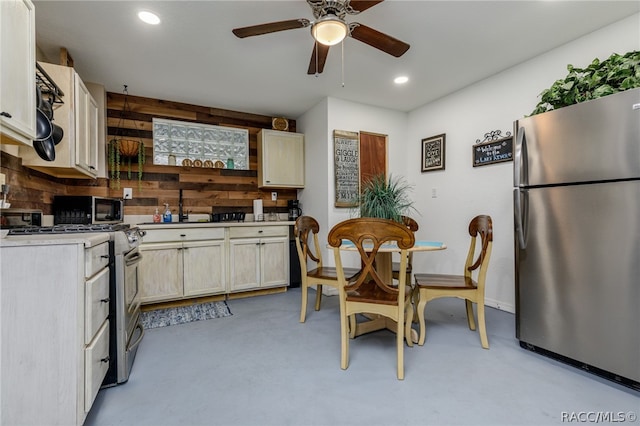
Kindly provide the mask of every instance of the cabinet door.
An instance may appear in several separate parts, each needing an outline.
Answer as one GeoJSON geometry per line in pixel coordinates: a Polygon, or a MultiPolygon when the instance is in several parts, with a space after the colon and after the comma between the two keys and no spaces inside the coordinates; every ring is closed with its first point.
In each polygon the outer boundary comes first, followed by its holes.
{"type": "Polygon", "coordinates": [[[36,116],[35,93],[35,13],[34,6],[30,0],[1,0],[0,5],[0,68],[0,127],[2,135],[1,143],[16,143],[32,146],[31,140],[35,137],[36,116]]]}
{"type": "Polygon", "coordinates": [[[287,236],[280,238],[271,238],[261,240],[260,250],[261,270],[261,287],[271,287],[288,285],[289,277],[289,240],[287,236]]]}
{"type": "Polygon", "coordinates": [[[236,291],[260,288],[260,240],[248,238],[246,239],[231,239],[229,248],[230,262],[230,292],[236,291]]]}
{"type": "Polygon", "coordinates": [[[143,256],[140,266],[140,296],[141,303],[148,303],[182,298],[183,292],[182,243],[161,243],[157,244],[145,244],[140,246],[139,249],[143,256]]]}
{"type": "Polygon", "coordinates": [[[263,129],[258,133],[258,177],[259,187],[294,188],[304,188],[305,182],[304,161],[304,135],[295,133],[263,129]]]}
{"type": "Polygon", "coordinates": [[[88,122],[89,126],[88,149],[88,153],[87,164],[90,172],[97,176],[99,167],[99,133],[101,129],[99,125],[99,118],[100,110],[97,102],[89,92],[87,94],[89,102],[88,103],[88,113],[89,117],[88,122]]]}
{"type": "Polygon", "coordinates": [[[211,241],[191,242],[183,244],[184,296],[186,297],[191,296],[217,294],[226,292],[226,276],[225,265],[224,240],[218,241],[211,241]]]}
{"type": "Polygon", "coordinates": [[[97,142],[98,108],[96,103],[83,82],[76,72],[75,77],[75,134],[76,138],[75,161],[75,165],[79,168],[95,176],[97,173],[97,142]]]}

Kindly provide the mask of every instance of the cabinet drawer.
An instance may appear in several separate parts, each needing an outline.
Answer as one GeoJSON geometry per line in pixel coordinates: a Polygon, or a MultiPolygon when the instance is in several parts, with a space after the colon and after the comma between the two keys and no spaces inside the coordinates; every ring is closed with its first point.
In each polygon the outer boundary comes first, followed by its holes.
{"type": "Polygon", "coordinates": [[[92,405],[107,372],[109,365],[109,322],[107,319],[103,324],[93,342],[85,348],[85,387],[84,408],[85,412],[90,411],[92,405]]]}
{"type": "Polygon", "coordinates": [[[195,228],[177,228],[153,230],[146,230],[147,234],[143,237],[143,243],[161,242],[182,241],[207,240],[224,239],[224,228],[222,227],[210,228],[199,227],[195,228]]]}
{"type": "Polygon", "coordinates": [[[105,267],[102,271],[85,283],[85,343],[89,343],[101,325],[108,316],[109,312],[109,269],[105,267]]]}
{"type": "Polygon", "coordinates": [[[230,238],[260,238],[264,237],[285,236],[289,236],[289,231],[288,226],[259,226],[253,227],[231,227],[229,234],[230,238]]]}
{"type": "Polygon", "coordinates": [[[85,249],[85,278],[90,278],[97,272],[101,269],[107,266],[109,261],[109,247],[107,242],[96,246],[85,249]]]}

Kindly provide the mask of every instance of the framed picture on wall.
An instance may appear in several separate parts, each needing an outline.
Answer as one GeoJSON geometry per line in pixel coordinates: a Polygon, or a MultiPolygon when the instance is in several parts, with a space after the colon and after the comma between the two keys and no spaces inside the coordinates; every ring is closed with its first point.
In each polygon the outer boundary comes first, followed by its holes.
{"type": "Polygon", "coordinates": [[[421,171],[424,172],[436,170],[445,170],[445,134],[441,134],[439,135],[422,139],[421,171]]]}

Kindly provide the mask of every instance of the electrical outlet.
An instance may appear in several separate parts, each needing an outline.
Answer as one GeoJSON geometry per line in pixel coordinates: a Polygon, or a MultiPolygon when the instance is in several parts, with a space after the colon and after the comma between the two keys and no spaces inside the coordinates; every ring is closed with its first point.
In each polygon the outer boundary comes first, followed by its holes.
{"type": "Polygon", "coordinates": [[[132,188],[124,188],[123,191],[123,198],[126,199],[132,199],[132,188]]]}
{"type": "Polygon", "coordinates": [[[436,188],[432,188],[431,193],[431,198],[437,198],[437,190],[436,188]]]}
{"type": "Polygon", "coordinates": [[[273,192],[272,191],[271,196],[272,201],[277,201],[277,192],[273,192]]]}

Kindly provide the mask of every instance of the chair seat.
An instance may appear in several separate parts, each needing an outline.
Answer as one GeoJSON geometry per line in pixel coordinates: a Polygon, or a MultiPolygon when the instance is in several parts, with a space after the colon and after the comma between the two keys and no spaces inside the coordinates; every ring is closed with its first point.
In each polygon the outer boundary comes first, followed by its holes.
{"type": "MultiPolygon", "coordinates": [[[[358,289],[347,291],[346,296],[346,301],[357,302],[374,303],[390,305],[397,305],[398,301],[398,297],[396,293],[390,293],[383,291],[380,287],[375,284],[375,281],[369,281],[362,284],[358,289]]],[[[410,296],[412,291],[411,287],[407,286],[405,289],[405,299],[410,296]]]]}
{"type": "MultiPolygon", "coordinates": [[[[323,267],[318,268],[314,269],[307,272],[307,277],[314,279],[325,279],[338,280],[337,272],[335,267],[323,267]]],[[[355,268],[343,268],[346,280],[349,281],[356,275],[361,271],[355,268]]]]}
{"type": "Polygon", "coordinates": [[[414,274],[415,282],[418,287],[438,288],[447,289],[477,289],[477,282],[469,277],[461,275],[435,274],[423,274],[414,274]]]}

